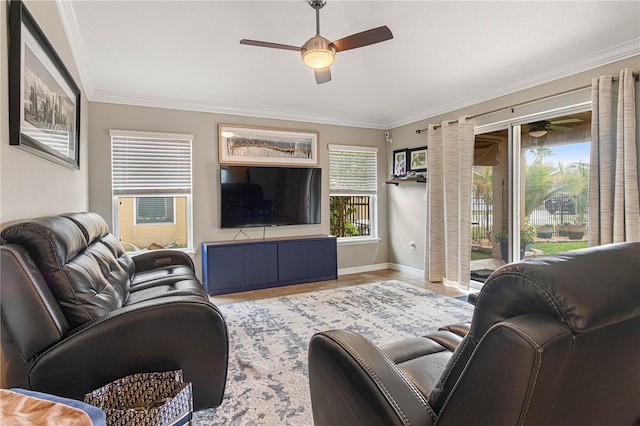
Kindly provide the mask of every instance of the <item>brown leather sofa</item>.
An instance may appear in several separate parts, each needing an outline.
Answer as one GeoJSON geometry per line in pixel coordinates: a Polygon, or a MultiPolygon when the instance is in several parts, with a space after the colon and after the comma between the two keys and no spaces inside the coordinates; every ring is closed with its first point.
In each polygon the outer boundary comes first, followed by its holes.
{"type": "Polygon", "coordinates": [[[627,425],[640,424],[640,243],[624,243],[574,251],[503,266],[490,276],[479,294],[471,323],[446,327],[432,334],[403,341],[379,348],[357,334],[344,330],[336,330],[319,333],[312,338],[309,353],[309,376],[314,420],[316,425],[561,425],[627,425]]]}
{"type": "Polygon", "coordinates": [[[111,234],[104,219],[95,213],[74,213],[58,216],[38,218],[11,225],[2,231],[0,296],[2,324],[2,387],[19,387],[81,400],[85,394],[114,380],[135,373],[182,369],[185,381],[193,383],[194,408],[197,410],[220,405],[224,391],[228,358],[228,336],[223,316],[211,302],[195,274],[193,262],[187,254],[172,250],[154,250],[132,257],[126,254],[116,237],[111,234]]]}

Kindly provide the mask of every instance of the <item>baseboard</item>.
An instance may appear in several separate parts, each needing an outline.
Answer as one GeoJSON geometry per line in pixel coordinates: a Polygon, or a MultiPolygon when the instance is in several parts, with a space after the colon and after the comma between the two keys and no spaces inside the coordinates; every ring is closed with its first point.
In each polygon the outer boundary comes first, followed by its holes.
{"type": "Polygon", "coordinates": [[[388,269],[390,269],[408,273],[416,275],[422,277],[424,276],[424,270],[397,264],[393,263],[389,263],[388,265],[388,269]]]}
{"type": "MultiPolygon", "coordinates": [[[[361,267],[344,268],[338,269],[338,276],[350,274],[362,273],[379,270],[388,269],[399,271],[415,275],[419,277],[424,277],[424,270],[393,263],[380,263],[380,264],[360,266],[361,267]]],[[[458,287],[462,290],[467,291],[479,291],[482,287],[483,283],[477,281],[471,280],[469,290],[458,287]]]]}
{"type": "Polygon", "coordinates": [[[424,271],[416,268],[406,266],[393,263],[382,263],[378,264],[368,265],[363,266],[347,268],[342,268],[338,269],[338,276],[343,275],[359,273],[363,273],[373,271],[386,269],[390,269],[411,274],[421,277],[425,276],[424,275],[424,271]]]}
{"type": "Polygon", "coordinates": [[[351,274],[362,273],[379,270],[391,269],[388,263],[381,263],[379,264],[367,265],[363,266],[347,268],[342,268],[338,269],[338,275],[344,275],[351,274]]]}
{"type": "Polygon", "coordinates": [[[472,280],[470,282],[470,289],[473,290],[481,290],[484,283],[478,281],[472,280]]]}

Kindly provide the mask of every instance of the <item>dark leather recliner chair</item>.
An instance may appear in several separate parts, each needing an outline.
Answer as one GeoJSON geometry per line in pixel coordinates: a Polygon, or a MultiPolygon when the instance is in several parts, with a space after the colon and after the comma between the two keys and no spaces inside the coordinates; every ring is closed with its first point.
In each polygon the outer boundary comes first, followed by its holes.
{"type": "Polygon", "coordinates": [[[506,265],[494,272],[480,291],[471,324],[448,327],[430,335],[410,339],[379,348],[357,334],[344,330],[336,330],[319,333],[312,338],[309,353],[309,376],[314,420],[316,425],[571,425],[640,425],[640,243],[622,243],[580,250],[506,265]]]}
{"type": "Polygon", "coordinates": [[[221,313],[211,302],[195,274],[193,262],[186,253],[170,250],[151,251],[132,257],[127,254],[101,217],[94,213],[74,213],[65,215],[33,219],[8,226],[2,233],[3,244],[0,248],[2,339],[2,387],[20,387],[81,400],[85,394],[114,380],[135,373],[182,369],[185,381],[192,383],[195,410],[218,406],[222,401],[227,373],[228,341],[226,326],[221,313]]]}

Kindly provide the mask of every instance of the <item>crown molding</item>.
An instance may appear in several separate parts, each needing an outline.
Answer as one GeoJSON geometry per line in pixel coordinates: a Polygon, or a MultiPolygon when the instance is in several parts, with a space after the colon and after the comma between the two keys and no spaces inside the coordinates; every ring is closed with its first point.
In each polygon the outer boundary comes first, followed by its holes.
{"type": "Polygon", "coordinates": [[[58,9],[64,30],[66,35],[78,70],[79,76],[87,98],[91,98],[95,90],[94,80],[90,65],[87,58],[86,49],[82,40],[74,10],[73,9],[73,2],[62,0],[56,0],[56,4],[58,9]]]}
{"type": "Polygon", "coordinates": [[[191,101],[183,99],[174,99],[144,96],[112,91],[95,90],[89,101],[137,106],[211,113],[240,116],[302,122],[345,126],[374,129],[385,129],[384,124],[378,121],[299,113],[299,112],[280,111],[264,109],[235,108],[191,101]]]}
{"type": "Polygon", "coordinates": [[[387,128],[391,129],[423,120],[475,105],[524,90],[584,72],[619,61],[640,55],[640,38],[636,38],[607,49],[601,50],[585,60],[574,63],[568,66],[550,71],[503,87],[499,90],[487,93],[482,96],[466,97],[431,109],[420,111],[403,118],[388,123],[387,128]]]}
{"type": "Polygon", "coordinates": [[[640,38],[636,38],[612,47],[597,52],[589,58],[503,87],[498,90],[487,93],[481,96],[468,96],[430,109],[419,111],[404,117],[389,121],[372,120],[311,114],[302,114],[298,112],[270,110],[266,109],[234,108],[185,100],[135,95],[112,91],[104,91],[96,89],[92,72],[73,8],[73,2],[62,0],[56,0],[62,23],[70,45],[88,101],[203,112],[292,121],[377,129],[390,129],[413,123],[489,101],[503,96],[508,95],[619,61],[640,55],[640,38]]]}
{"type": "Polygon", "coordinates": [[[121,92],[100,90],[95,88],[95,82],[89,61],[86,49],[83,42],[73,7],[73,2],[65,0],[55,0],[69,44],[78,69],[81,82],[88,100],[92,102],[100,102],[169,109],[193,111],[262,118],[345,126],[363,128],[384,129],[386,123],[375,120],[368,120],[324,115],[302,114],[298,112],[278,111],[264,109],[234,108],[186,100],[134,95],[121,92]]]}

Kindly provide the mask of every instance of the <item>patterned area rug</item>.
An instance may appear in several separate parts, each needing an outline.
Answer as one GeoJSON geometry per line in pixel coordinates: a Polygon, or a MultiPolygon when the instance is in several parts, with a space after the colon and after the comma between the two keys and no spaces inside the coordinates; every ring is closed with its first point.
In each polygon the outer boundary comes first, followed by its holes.
{"type": "Polygon", "coordinates": [[[310,338],[318,331],[345,328],[359,333],[379,346],[405,338],[422,335],[437,330],[438,326],[471,320],[473,306],[456,298],[443,296],[397,281],[383,282],[220,306],[227,323],[230,349],[229,369],[224,399],[220,407],[194,413],[194,425],[313,425],[308,382],[307,357],[310,338]]]}

